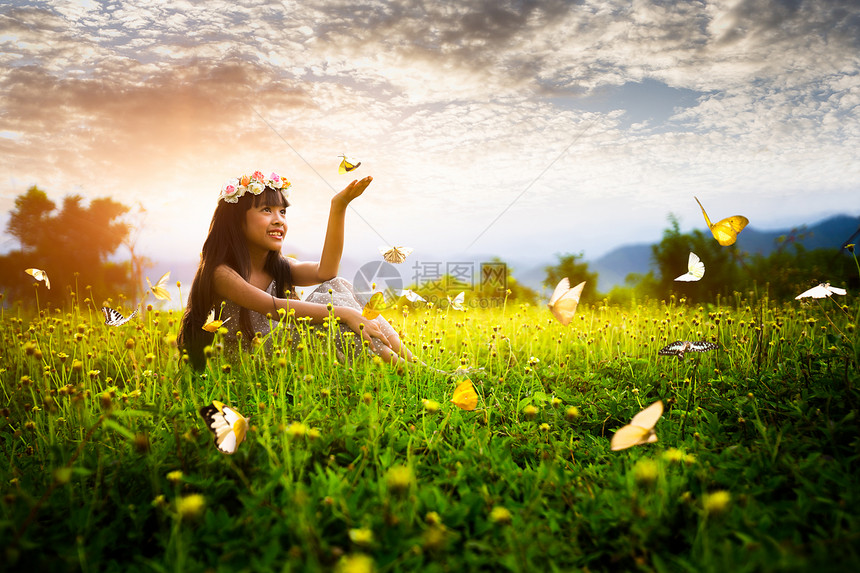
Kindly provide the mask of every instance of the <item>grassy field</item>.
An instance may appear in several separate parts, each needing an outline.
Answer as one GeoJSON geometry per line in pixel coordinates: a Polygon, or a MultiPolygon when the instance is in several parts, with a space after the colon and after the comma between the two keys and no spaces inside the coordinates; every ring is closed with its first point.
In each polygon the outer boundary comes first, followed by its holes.
{"type": "Polygon", "coordinates": [[[460,570],[561,571],[843,571],[860,569],[860,383],[857,329],[860,307],[854,296],[777,305],[761,293],[747,292],[700,306],[673,299],[627,306],[580,307],[571,325],[563,328],[546,309],[518,305],[462,312],[444,308],[391,309],[386,315],[427,365],[397,369],[360,355],[350,364],[337,363],[325,337],[290,347],[277,342],[271,359],[260,351],[229,359],[214,347],[206,373],[196,373],[184,364],[176,345],[179,311],[147,310],[121,327],[104,326],[99,302],[73,295],[67,309],[38,309],[34,300],[5,306],[0,317],[2,394],[0,535],[5,570],[98,571],[451,571],[460,570]],[[251,417],[249,434],[232,457],[220,453],[197,410],[216,399],[251,417]],[[666,409],[656,426],[658,442],[610,452],[610,437],[639,411],[660,398],[666,409]],[[656,351],[673,340],[708,340],[720,345],[716,352],[659,358],[656,351]],[[467,376],[480,394],[477,409],[465,412],[450,402],[453,389],[467,376]]]}

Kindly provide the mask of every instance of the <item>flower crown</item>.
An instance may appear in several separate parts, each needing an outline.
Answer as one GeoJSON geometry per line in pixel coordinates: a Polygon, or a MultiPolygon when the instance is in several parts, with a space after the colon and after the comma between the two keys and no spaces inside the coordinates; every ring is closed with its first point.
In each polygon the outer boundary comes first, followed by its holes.
{"type": "Polygon", "coordinates": [[[249,191],[255,195],[259,195],[267,187],[278,190],[281,190],[285,197],[289,197],[289,188],[292,184],[286,179],[273,172],[267,178],[259,171],[255,171],[251,176],[243,175],[239,178],[229,179],[222,187],[219,196],[219,200],[223,200],[229,203],[237,203],[239,198],[249,191]]]}

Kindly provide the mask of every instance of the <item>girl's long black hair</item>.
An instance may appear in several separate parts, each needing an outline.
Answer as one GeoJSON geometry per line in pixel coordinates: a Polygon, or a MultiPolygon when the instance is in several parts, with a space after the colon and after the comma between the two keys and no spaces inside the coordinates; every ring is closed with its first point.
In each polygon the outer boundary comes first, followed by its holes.
{"type": "MultiPolygon", "coordinates": [[[[247,192],[234,203],[220,201],[213,215],[208,234],[203,246],[200,263],[191,287],[185,313],[183,317],[178,339],[179,346],[188,356],[193,367],[200,371],[205,365],[204,348],[213,342],[214,334],[202,329],[211,310],[221,303],[215,292],[213,278],[215,269],[225,263],[246,280],[250,277],[250,258],[243,227],[247,210],[262,205],[288,207],[289,203],[281,191],[267,187],[259,196],[247,192]]],[[[263,267],[274,279],[276,292],[279,297],[285,297],[292,288],[289,263],[278,251],[270,251],[263,267]]],[[[239,328],[243,335],[243,343],[248,344],[254,336],[247,308],[240,308],[239,328]]]]}

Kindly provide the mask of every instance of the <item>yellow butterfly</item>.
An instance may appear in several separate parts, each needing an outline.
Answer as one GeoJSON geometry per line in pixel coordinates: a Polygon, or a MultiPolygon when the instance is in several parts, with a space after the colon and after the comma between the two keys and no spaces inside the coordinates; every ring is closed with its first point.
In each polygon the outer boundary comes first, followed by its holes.
{"type": "Polygon", "coordinates": [[[465,292],[460,292],[456,297],[452,299],[448,296],[449,306],[454,309],[461,311],[465,311],[464,302],[465,298],[465,292]]]}
{"type": "Polygon", "coordinates": [[[348,161],[345,155],[339,156],[343,158],[338,170],[339,174],[344,174],[348,172],[352,171],[360,166],[361,162],[356,163],[354,164],[348,161]]]}
{"type": "Polygon", "coordinates": [[[170,294],[165,287],[170,274],[170,270],[159,278],[155,285],[151,283],[148,277],[146,279],[151,292],[157,299],[164,300],[171,300],[170,294]]]}
{"type": "Polygon", "coordinates": [[[31,275],[38,281],[44,281],[47,288],[50,289],[50,282],[48,278],[47,274],[44,270],[33,268],[24,269],[26,273],[31,275]]]}
{"type": "Polygon", "coordinates": [[[746,217],[739,215],[728,217],[714,224],[712,224],[707,214],[698,199],[694,197],[701,209],[707,224],[718,243],[723,246],[729,246],[735,243],[737,239],[737,235],[750,223],[746,217]]]}
{"type": "Polygon", "coordinates": [[[213,433],[215,437],[215,443],[219,450],[227,454],[233,454],[244,439],[248,430],[250,417],[246,418],[232,408],[218,401],[213,401],[211,405],[201,408],[199,412],[205,421],[207,426],[213,433]]]}
{"type": "Polygon", "coordinates": [[[469,379],[466,379],[455,388],[451,401],[458,407],[467,411],[471,411],[476,408],[478,401],[478,396],[472,383],[469,379]]]}
{"type": "Polygon", "coordinates": [[[386,262],[397,264],[403,263],[406,259],[413,251],[415,249],[408,247],[394,247],[380,246],[379,250],[386,262]]]}
{"type": "Polygon", "coordinates": [[[658,440],[654,428],[656,423],[662,415],[663,411],[663,404],[661,400],[658,401],[636,414],[631,421],[629,425],[624,426],[615,432],[611,440],[611,450],[615,451],[629,448],[636,445],[655,442],[658,440]]]}
{"type": "Polygon", "coordinates": [[[385,302],[383,292],[375,292],[370,298],[362,311],[362,316],[370,320],[377,318],[380,314],[381,310],[385,308],[385,302]]]}
{"type": "Polygon", "coordinates": [[[565,277],[559,282],[550,298],[548,306],[555,317],[565,326],[571,322],[577,307],[586,282],[584,281],[570,289],[569,279],[565,277]]]}
{"type": "Polygon", "coordinates": [[[688,272],[674,279],[676,281],[683,281],[687,282],[700,280],[703,276],[705,272],[705,265],[695,253],[690,252],[688,260],[688,272]]]}
{"type": "Polygon", "coordinates": [[[207,322],[202,326],[203,330],[213,333],[217,331],[224,323],[230,320],[230,317],[223,320],[216,320],[215,317],[214,309],[207,318],[207,322]]]}

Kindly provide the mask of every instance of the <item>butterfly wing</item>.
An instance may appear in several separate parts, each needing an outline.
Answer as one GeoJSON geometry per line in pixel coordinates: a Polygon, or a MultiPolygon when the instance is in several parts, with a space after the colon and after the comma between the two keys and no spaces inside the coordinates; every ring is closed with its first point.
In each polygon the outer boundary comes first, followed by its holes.
{"type": "Polygon", "coordinates": [[[465,292],[460,292],[454,299],[448,298],[449,302],[449,306],[456,310],[463,311],[465,310],[464,305],[465,296],[465,292]]]}
{"type": "Polygon", "coordinates": [[[653,429],[660,417],[662,416],[664,407],[661,399],[657,401],[635,415],[630,422],[631,425],[636,426],[650,430],[653,429]]]}
{"type": "Polygon", "coordinates": [[[215,435],[214,441],[219,450],[228,454],[233,454],[244,439],[248,428],[248,420],[235,410],[218,401],[213,401],[211,405],[201,408],[200,413],[210,430],[215,435]]]}
{"type": "Polygon", "coordinates": [[[342,161],[339,166],[338,170],[339,174],[344,174],[348,172],[352,171],[360,166],[361,162],[356,163],[354,164],[348,161],[346,157],[342,155],[342,161]]]}
{"type": "Polygon", "coordinates": [[[407,298],[411,302],[426,301],[426,299],[415,292],[409,289],[405,289],[401,291],[401,295],[407,298]]]}
{"type": "Polygon", "coordinates": [[[689,344],[687,341],[676,341],[667,345],[658,351],[658,355],[662,355],[666,356],[668,355],[683,356],[683,353],[687,351],[689,344]]]}
{"type": "Polygon", "coordinates": [[[715,344],[710,342],[702,341],[689,342],[688,351],[701,352],[705,352],[717,349],[719,347],[715,344]]]}
{"type": "Polygon", "coordinates": [[[43,270],[35,268],[24,269],[26,273],[31,275],[38,281],[44,281],[47,288],[50,289],[50,282],[47,273],[43,270]]]}
{"type": "Polygon", "coordinates": [[[102,311],[105,318],[104,324],[111,326],[120,326],[126,323],[134,317],[138,313],[136,308],[128,317],[124,317],[120,312],[108,307],[102,307],[102,311]]]}
{"type": "Polygon", "coordinates": [[[657,441],[656,433],[652,429],[648,429],[633,425],[626,425],[619,429],[612,437],[610,445],[612,451],[618,451],[642,444],[657,441]]]}
{"type": "Polygon", "coordinates": [[[822,283],[806,291],[795,297],[796,300],[809,297],[819,299],[828,297],[834,294],[845,295],[848,291],[837,287],[833,287],[828,283],[822,283]]]}
{"type": "Polygon", "coordinates": [[[554,316],[565,326],[571,322],[577,307],[586,282],[584,281],[572,288],[564,288],[569,286],[569,280],[564,278],[559,283],[553,293],[548,304],[549,307],[554,316]]]}
{"type": "Polygon", "coordinates": [[[707,225],[710,228],[714,227],[713,226],[707,214],[699,200],[695,197],[694,198],[699,205],[702,212],[707,225]]]}
{"type": "Polygon", "coordinates": [[[559,282],[555,288],[548,304],[550,307],[564,294],[571,289],[570,288],[569,280],[566,276],[559,281],[559,282]]]}
{"type": "Polygon", "coordinates": [[[375,292],[370,298],[362,311],[362,316],[370,320],[377,318],[380,314],[381,309],[384,307],[384,296],[382,292],[375,292]]]}
{"type": "Polygon", "coordinates": [[[147,276],[147,282],[150,286],[150,290],[155,297],[160,300],[171,300],[170,294],[165,287],[170,274],[170,270],[159,278],[155,285],[152,285],[147,276]]]}
{"type": "Polygon", "coordinates": [[[451,401],[458,407],[467,411],[471,411],[476,408],[478,401],[478,397],[473,384],[469,379],[466,379],[455,388],[451,401]]]}
{"type": "Polygon", "coordinates": [[[230,320],[230,317],[223,320],[217,320],[213,319],[209,320],[202,326],[203,330],[209,332],[214,333],[226,322],[230,320]]]}
{"type": "Polygon", "coordinates": [[[378,247],[385,261],[390,263],[399,264],[404,262],[408,256],[408,255],[412,253],[414,249],[407,247],[378,247]]]}
{"type": "Polygon", "coordinates": [[[687,282],[700,280],[703,276],[705,271],[704,263],[700,259],[695,253],[691,252],[688,259],[688,272],[674,279],[676,281],[683,281],[687,282]]]}
{"type": "Polygon", "coordinates": [[[743,216],[738,215],[726,218],[713,225],[711,229],[713,235],[720,245],[725,246],[730,246],[736,242],[738,233],[744,229],[749,224],[749,220],[743,216]]]}

